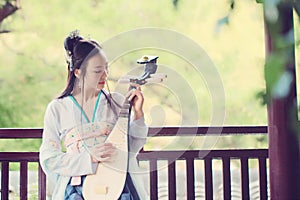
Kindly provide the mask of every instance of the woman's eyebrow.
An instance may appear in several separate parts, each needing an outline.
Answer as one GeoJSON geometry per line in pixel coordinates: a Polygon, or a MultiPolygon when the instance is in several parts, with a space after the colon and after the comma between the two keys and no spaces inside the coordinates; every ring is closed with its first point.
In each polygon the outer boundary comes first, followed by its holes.
{"type": "Polygon", "coordinates": [[[97,68],[103,68],[107,67],[107,65],[103,66],[102,65],[98,65],[94,67],[97,68]]]}
{"type": "Polygon", "coordinates": [[[103,65],[98,65],[94,67],[96,68],[104,68],[108,66],[108,63],[105,63],[104,67],[103,65]]]}

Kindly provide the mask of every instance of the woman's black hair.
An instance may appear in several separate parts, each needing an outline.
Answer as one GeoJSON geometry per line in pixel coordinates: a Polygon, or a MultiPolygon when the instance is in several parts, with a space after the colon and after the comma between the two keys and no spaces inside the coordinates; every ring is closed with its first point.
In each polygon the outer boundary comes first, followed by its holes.
{"type": "Polygon", "coordinates": [[[103,48],[94,40],[89,40],[85,39],[76,32],[72,32],[65,40],[64,43],[64,47],[66,51],[67,55],[68,72],[68,76],[67,85],[65,89],[62,93],[58,98],[62,98],[71,95],[72,92],[74,88],[76,80],[76,77],[74,73],[75,69],[79,69],[86,63],[88,59],[97,53],[99,53],[99,50],[103,48]]]}

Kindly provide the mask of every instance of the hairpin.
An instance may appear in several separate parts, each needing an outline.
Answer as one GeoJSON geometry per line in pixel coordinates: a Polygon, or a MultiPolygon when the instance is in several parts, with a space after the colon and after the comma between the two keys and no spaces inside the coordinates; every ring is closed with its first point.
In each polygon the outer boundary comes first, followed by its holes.
{"type": "Polygon", "coordinates": [[[65,55],[65,58],[67,63],[69,67],[69,70],[71,71],[75,70],[74,69],[72,58],[72,55],[71,54],[67,52],[65,55]]]}
{"type": "Polygon", "coordinates": [[[78,37],[80,35],[80,31],[76,29],[77,30],[75,30],[71,32],[70,31],[69,37],[72,39],[78,37]]]}
{"type": "Polygon", "coordinates": [[[72,61],[69,63],[69,69],[71,72],[74,71],[74,67],[72,61]]]}

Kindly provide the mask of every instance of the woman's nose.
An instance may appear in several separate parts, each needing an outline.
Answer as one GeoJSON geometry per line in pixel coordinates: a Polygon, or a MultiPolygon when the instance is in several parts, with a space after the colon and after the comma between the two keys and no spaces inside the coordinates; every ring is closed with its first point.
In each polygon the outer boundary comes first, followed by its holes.
{"type": "Polygon", "coordinates": [[[106,78],[108,75],[108,71],[106,70],[104,70],[101,76],[101,78],[106,78]]]}

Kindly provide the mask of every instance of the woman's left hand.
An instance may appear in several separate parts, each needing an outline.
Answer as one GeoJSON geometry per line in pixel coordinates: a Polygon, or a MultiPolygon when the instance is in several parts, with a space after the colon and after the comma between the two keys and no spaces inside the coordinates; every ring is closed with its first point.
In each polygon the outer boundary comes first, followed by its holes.
{"type": "Polygon", "coordinates": [[[134,111],[135,115],[135,120],[136,120],[144,116],[143,110],[143,106],[144,98],[142,91],[141,93],[141,89],[140,85],[136,84],[130,84],[136,88],[131,90],[127,93],[126,97],[130,102],[133,98],[133,103],[132,107],[134,111]]]}

